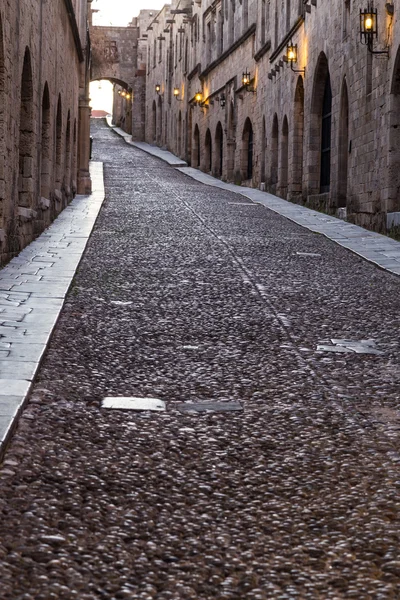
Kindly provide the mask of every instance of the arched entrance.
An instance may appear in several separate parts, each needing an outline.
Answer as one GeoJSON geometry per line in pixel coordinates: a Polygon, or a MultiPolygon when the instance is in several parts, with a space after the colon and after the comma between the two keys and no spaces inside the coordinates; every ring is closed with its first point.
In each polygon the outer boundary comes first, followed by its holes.
{"type": "Polygon", "coordinates": [[[207,129],[206,135],[205,138],[205,148],[204,169],[205,171],[211,173],[212,171],[212,141],[210,129],[207,129]]]}
{"type": "Polygon", "coordinates": [[[304,126],[304,87],[303,78],[299,76],[296,87],[294,102],[294,111],[293,115],[294,121],[292,150],[292,163],[291,167],[292,179],[289,189],[289,196],[292,198],[298,197],[302,195],[303,169],[304,126]]]}
{"type": "Polygon", "coordinates": [[[227,180],[232,181],[235,175],[234,171],[235,167],[235,146],[236,148],[235,134],[236,128],[234,103],[230,101],[228,112],[228,121],[227,144],[227,180]]]}
{"type": "Polygon", "coordinates": [[[55,156],[56,178],[56,189],[59,190],[61,189],[62,179],[62,109],[61,96],[59,96],[58,101],[57,107],[56,124],[56,141],[55,156]]]}
{"type": "Polygon", "coordinates": [[[270,188],[272,193],[276,193],[277,189],[278,177],[278,161],[279,139],[279,127],[277,114],[275,113],[273,120],[272,130],[271,134],[270,173],[270,188]]]}
{"type": "Polygon", "coordinates": [[[315,73],[311,106],[310,125],[310,138],[308,162],[308,184],[309,194],[315,194],[326,193],[330,191],[331,169],[331,136],[332,114],[332,91],[328,63],[326,55],[322,52],[319,57],[315,73]]]}
{"type": "Polygon", "coordinates": [[[19,138],[19,182],[18,187],[19,205],[23,207],[33,207],[33,201],[34,161],[34,131],[33,108],[33,80],[30,51],[26,47],[24,58],[21,83],[20,119],[19,138]]]}
{"type": "Polygon", "coordinates": [[[65,182],[64,187],[66,195],[66,199],[67,203],[70,199],[71,189],[71,124],[70,111],[68,111],[66,131],[65,148],[65,182]]]}
{"type": "Polygon", "coordinates": [[[254,142],[253,129],[252,124],[249,118],[247,118],[244,125],[242,140],[242,175],[243,179],[247,180],[251,180],[253,176],[253,160],[254,142]]]}
{"type": "Polygon", "coordinates": [[[396,56],[392,78],[390,101],[390,120],[389,137],[388,160],[387,181],[388,195],[386,208],[387,212],[400,212],[400,46],[396,56]]]}
{"type": "Polygon", "coordinates": [[[50,196],[51,174],[51,121],[50,98],[49,89],[46,81],[44,89],[42,100],[41,134],[41,197],[45,199],[49,200],[50,196]]]}
{"type": "Polygon", "coordinates": [[[152,110],[152,130],[151,134],[152,142],[156,144],[157,138],[157,108],[156,103],[157,102],[153,101],[152,110]]]}
{"type": "Polygon", "coordinates": [[[198,125],[196,124],[194,129],[193,140],[193,147],[192,166],[196,168],[200,168],[200,134],[198,125]]]}
{"type": "Polygon", "coordinates": [[[223,170],[223,131],[222,127],[221,122],[218,122],[216,129],[215,138],[216,158],[215,175],[222,178],[223,170]]]}
{"type": "Polygon", "coordinates": [[[342,88],[340,106],[339,131],[338,158],[338,180],[337,203],[337,207],[346,207],[347,203],[348,171],[348,165],[349,129],[349,104],[347,83],[344,77],[342,88]]]}
{"type": "Polygon", "coordinates": [[[279,188],[279,193],[282,198],[287,198],[288,182],[288,160],[289,134],[288,121],[286,115],[285,115],[282,126],[282,132],[280,152],[280,165],[279,188]]]}
{"type": "Polygon", "coordinates": [[[266,126],[265,117],[263,117],[262,126],[261,152],[261,164],[260,179],[264,186],[265,185],[266,173],[266,148],[267,144],[266,133],[266,126]]]}
{"type": "Polygon", "coordinates": [[[181,157],[182,155],[182,116],[181,111],[179,111],[178,120],[178,141],[177,139],[178,145],[178,156],[181,157]]]}
{"type": "Polygon", "coordinates": [[[162,100],[161,95],[158,100],[158,130],[157,135],[158,143],[161,147],[163,144],[163,115],[162,104],[162,100]]]}

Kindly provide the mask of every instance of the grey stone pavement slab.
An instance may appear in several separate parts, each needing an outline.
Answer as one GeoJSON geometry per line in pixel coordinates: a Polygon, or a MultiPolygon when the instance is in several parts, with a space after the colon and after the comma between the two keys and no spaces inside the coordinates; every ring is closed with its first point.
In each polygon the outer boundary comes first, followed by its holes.
{"type": "Polygon", "coordinates": [[[77,196],[44,233],[34,241],[0,271],[0,455],[4,447],[23,406],[61,310],[73,277],[79,264],[104,199],[103,166],[101,162],[92,162],[91,167],[93,193],[89,196],[77,196]]]}
{"type": "Polygon", "coordinates": [[[282,199],[269,193],[252,188],[239,186],[221,181],[197,169],[188,166],[176,156],[157,147],[143,142],[131,142],[131,136],[118,128],[112,127],[114,131],[128,143],[154,156],[163,160],[186,175],[206,185],[230,191],[243,196],[263,206],[309,230],[323,235],[338,244],[379,267],[396,275],[400,275],[400,243],[386,236],[376,233],[334,217],[282,199]]]}

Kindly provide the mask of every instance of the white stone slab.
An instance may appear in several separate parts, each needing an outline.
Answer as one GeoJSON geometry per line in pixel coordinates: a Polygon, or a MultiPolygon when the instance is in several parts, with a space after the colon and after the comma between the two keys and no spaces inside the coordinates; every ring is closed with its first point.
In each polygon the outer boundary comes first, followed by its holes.
{"type": "Polygon", "coordinates": [[[0,379],[0,398],[3,396],[17,396],[21,395],[23,396],[27,394],[30,388],[31,382],[26,380],[6,379],[0,379]]]}
{"type": "Polygon", "coordinates": [[[102,402],[102,408],[111,409],[142,411],[166,411],[166,405],[164,401],[154,398],[125,397],[105,397],[102,402]]]}

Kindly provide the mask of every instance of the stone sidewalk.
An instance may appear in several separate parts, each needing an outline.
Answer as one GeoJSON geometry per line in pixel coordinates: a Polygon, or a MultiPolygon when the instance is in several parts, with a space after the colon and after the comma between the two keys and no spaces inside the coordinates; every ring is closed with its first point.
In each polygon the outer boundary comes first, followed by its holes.
{"type": "Polygon", "coordinates": [[[84,251],[104,199],[103,166],[100,162],[91,162],[91,171],[94,192],[89,196],[77,196],[45,232],[34,241],[0,271],[0,457],[18,416],[22,409],[60,313],[67,293],[84,251]]]}
{"type": "Polygon", "coordinates": [[[313,232],[321,234],[343,247],[383,269],[400,276],[400,242],[383,235],[376,233],[334,217],[282,199],[269,193],[252,188],[226,183],[212,176],[192,167],[188,167],[186,163],[171,153],[160,148],[143,142],[132,142],[131,136],[119,128],[111,127],[115,132],[122,137],[127,143],[163,160],[183,173],[196,180],[207,185],[239,194],[250,199],[254,202],[258,203],[313,232]]]}

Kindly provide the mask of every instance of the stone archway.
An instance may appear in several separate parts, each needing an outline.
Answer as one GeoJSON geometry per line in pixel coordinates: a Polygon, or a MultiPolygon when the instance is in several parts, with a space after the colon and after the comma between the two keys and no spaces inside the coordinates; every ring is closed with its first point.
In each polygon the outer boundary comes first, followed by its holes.
{"type": "Polygon", "coordinates": [[[283,119],[282,130],[280,149],[279,174],[279,194],[282,198],[286,199],[287,195],[288,185],[288,160],[289,138],[289,133],[288,120],[286,114],[283,119]]]}
{"type": "MultiPolygon", "coordinates": [[[[395,59],[391,85],[388,145],[388,154],[387,185],[388,193],[386,203],[386,213],[400,212],[400,46],[395,59]]],[[[388,227],[400,225],[400,218],[393,222],[388,222],[388,227]]]]}
{"type": "Polygon", "coordinates": [[[347,206],[348,170],[349,149],[349,105],[348,90],[346,78],[344,78],[342,86],[340,105],[339,125],[338,156],[338,178],[337,201],[337,207],[342,208],[347,206]]]}
{"type": "Polygon", "coordinates": [[[193,147],[192,166],[196,168],[200,168],[201,161],[200,146],[200,133],[198,125],[196,124],[194,129],[193,138],[193,147]]]}
{"type": "Polygon", "coordinates": [[[61,189],[62,179],[62,107],[61,96],[59,95],[58,99],[56,119],[56,130],[55,153],[55,181],[56,189],[59,190],[61,189]]]}
{"type": "Polygon", "coordinates": [[[315,72],[311,105],[310,124],[310,133],[308,157],[308,195],[316,195],[329,192],[330,188],[331,144],[331,135],[332,93],[328,62],[326,55],[321,51],[317,64],[315,72]]]}
{"type": "Polygon", "coordinates": [[[241,163],[242,179],[247,180],[251,180],[253,176],[254,145],[254,136],[252,124],[250,118],[247,117],[244,125],[242,139],[242,158],[241,163]]]}
{"type": "Polygon", "coordinates": [[[303,178],[304,134],[304,85],[303,78],[299,76],[296,87],[294,102],[293,120],[294,118],[293,131],[292,148],[291,171],[292,175],[289,187],[289,196],[294,199],[301,197],[302,193],[303,178]]]}
{"type": "Polygon", "coordinates": [[[21,81],[20,116],[19,131],[19,167],[18,171],[19,175],[18,186],[18,202],[20,207],[33,208],[34,200],[33,184],[35,171],[34,166],[34,132],[33,101],[33,79],[30,50],[26,48],[24,57],[21,81]]]}
{"type": "Polygon", "coordinates": [[[218,177],[222,177],[223,173],[224,148],[223,137],[223,131],[221,122],[218,122],[216,129],[215,138],[215,175],[218,177]]]}
{"type": "Polygon", "coordinates": [[[272,130],[271,135],[271,142],[270,165],[270,191],[275,194],[277,190],[278,176],[278,165],[279,137],[279,127],[277,114],[275,113],[273,120],[272,130]]]}
{"type": "Polygon", "coordinates": [[[207,129],[205,137],[205,146],[204,167],[204,171],[207,172],[211,173],[212,171],[212,160],[213,156],[212,149],[212,139],[210,129],[207,129]]]}
{"type": "Polygon", "coordinates": [[[41,197],[48,201],[50,198],[51,176],[52,169],[51,152],[51,114],[50,95],[47,81],[44,87],[42,102],[41,134],[41,197]]]}

